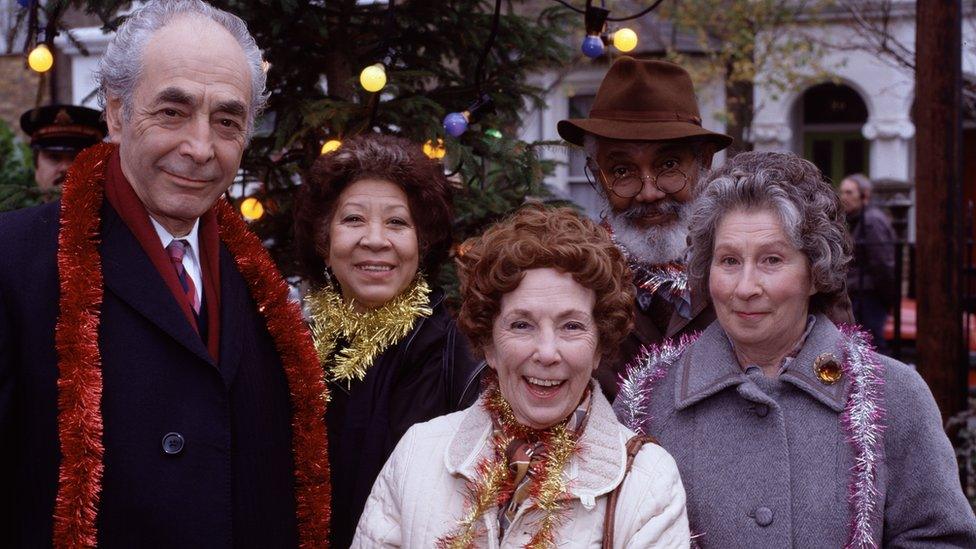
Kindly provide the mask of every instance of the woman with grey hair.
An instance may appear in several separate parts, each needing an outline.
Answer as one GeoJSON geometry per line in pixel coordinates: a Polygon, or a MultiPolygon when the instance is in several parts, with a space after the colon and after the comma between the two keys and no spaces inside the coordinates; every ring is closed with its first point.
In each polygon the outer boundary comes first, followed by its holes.
{"type": "Polygon", "coordinates": [[[824,313],[842,296],[851,247],[837,196],[814,165],[790,153],[746,153],[737,156],[710,177],[701,190],[692,223],[689,272],[693,284],[710,294],[718,319],[700,335],[648,349],[629,367],[614,407],[620,420],[634,431],[655,436],[676,459],[687,491],[690,525],[704,547],[824,547],[931,546],[976,547],[976,520],[961,490],[953,450],[942,429],[939,411],[927,385],[911,367],[874,352],[868,337],[854,326],[835,326],[824,313]]]}

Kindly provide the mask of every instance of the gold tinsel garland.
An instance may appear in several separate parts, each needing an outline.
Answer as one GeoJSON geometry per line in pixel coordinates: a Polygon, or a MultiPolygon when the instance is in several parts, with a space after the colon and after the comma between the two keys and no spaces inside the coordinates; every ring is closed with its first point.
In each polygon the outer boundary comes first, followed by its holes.
{"type": "Polygon", "coordinates": [[[534,506],[544,514],[538,522],[538,529],[526,545],[525,549],[541,549],[554,546],[555,533],[565,510],[563,502],[567,495],[567,486],[562,474],[571,457],[578,449],[577,440],[566,426],[568,419],[543,431],[535,431],[518,423],[508,402],[503,398],[496,382],[489,382],[484,398],[484,406],[502,427],[492,438],[493,455],[482,460],[476,467],[478,478],[468,483],[468,495],[464,514],[453,531],[437,540],[438,549],[471,549],[475,547],[475,540],[481,532],[477,525],[478,520],[491,508],[506,504],[514,489],[511,469],[508,465],[505,450],[513,439],[534,436],[543,441],[547,458],[543,462],[533,465],[535,482],[531,494],[534,506]]]}
{"type": "Polygon", "coordinates": [[[382,307],[364,312],[355,311],[352,302],[345,302],[340,294],[330,285],[308,295],[306,299],[315,346],[319,360],[324,366],[329,380],[350,382],[354,380],[362,380],[377,356],[407,335],[418,317],[432,315],[429,296],[430,289],[423,276],[418,274],[417,278],[406,290],[382,307]],[[334,351],[340,339],[349,344],[337,352],[334,351]]]}

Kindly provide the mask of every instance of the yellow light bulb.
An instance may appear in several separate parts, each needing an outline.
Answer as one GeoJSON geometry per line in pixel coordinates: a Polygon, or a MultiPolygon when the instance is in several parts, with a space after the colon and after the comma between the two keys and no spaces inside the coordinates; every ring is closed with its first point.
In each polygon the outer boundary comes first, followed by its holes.
{"type": "Polygon", "coordinates": [[[49,48],[44,44],[40,44],[31,51],[28,56],[28,64],[31,69],[37,72],[42,73],[50,70],[53,65],[54,61],[53,55],[49,48]]]}
{"type": "Polygon", "coordinates": [[[322,155],[338,150],[341,146],[341,141],[336,139],[332,139],[325,142],[320,150],[322,155]]]}
{"type": "Polygon", "coordinates": [[[636,48],[638,42],[638,38],[636,32],[628,28],[621,28],[614,33],[613,38],[613,43],[616,48],[622,52],[629,52],[636,48]]]}
{"type": "Polygon", "coordinates": [[[425,155],[434,160],[442,159],[446,154],[446,150],[442,139],[438,138],[435,143],[432,139],[425,142],[422,148],[425,155]]]}
{"type": "Polygon", "coordinates": [[[244,218],[250,221],[255,221],[261,218],[264,213],[264,208],[260,201],[252,196],[243,200],[240,205],[240,210],[244,218]]]}
{"type": "Polygon", "coordinates": [[[365,67],[360,74],[360,82],[363,88],[370,92],[378,92],[386,85],[387,79],[385,68],[380,63],[365,67]]]}

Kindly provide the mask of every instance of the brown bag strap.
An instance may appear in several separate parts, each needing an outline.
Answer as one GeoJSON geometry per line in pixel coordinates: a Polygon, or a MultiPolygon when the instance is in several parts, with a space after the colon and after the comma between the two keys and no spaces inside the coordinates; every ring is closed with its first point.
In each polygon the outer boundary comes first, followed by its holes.
{"type": "Polygon", "coordinates": [[[626,442],[627,459],[623,478],[617,486],[609,495],[605,511],[602,549],[612,549],[614,535],[615,513],[616,503],[625,480],[631,469],[635,458],[645,443],[657,443],[653,436],[636,435],[626,442]]]}

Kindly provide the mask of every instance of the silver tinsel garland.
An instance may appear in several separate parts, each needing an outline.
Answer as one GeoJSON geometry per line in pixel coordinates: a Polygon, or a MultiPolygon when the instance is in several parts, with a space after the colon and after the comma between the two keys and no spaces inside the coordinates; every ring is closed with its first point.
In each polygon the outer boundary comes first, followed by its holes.
{"type": "Polygon", "coordinates": [[[854,454],[854,462],[849,483],[849,502],[851,509],[850,535],[846,548],[853,549],[876,548],[873,526],[879,518],[877,476],[883,444],[884,420],[885,413],[882,406],[883,394],[883,370],[864,333],[852,326],[842,326],[841,330],[845,337],[842,367],[851,380],[850,391],[841,420],[854,454]]]}
{"type": "Polygon", "coordinates": [[[626,369],[621,379],[617,399],[622,404],[618,409],[618,416],[621,422],[636,433],[646,435],[646,428],[651,422],[649,403],[654,386],[663,378],[685,349],[697,339],[698,334],[690,334],[681,337],[678,341],[666,340],[659,344],[645,347],[640,354],[626,369]]]}

